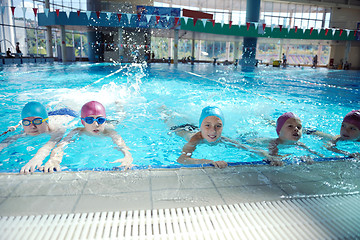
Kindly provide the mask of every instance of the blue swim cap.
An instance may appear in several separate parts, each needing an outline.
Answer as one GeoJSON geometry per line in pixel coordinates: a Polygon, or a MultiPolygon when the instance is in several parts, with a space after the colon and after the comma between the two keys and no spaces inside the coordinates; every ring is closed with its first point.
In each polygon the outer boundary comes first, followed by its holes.
{"type": "Polygon", "coordinates": [[[29,117],[40,117],[44,119],[48,118],[48,114],[45,108],[41,103],[33,101],[34,102],[29,102],[23,107],[21,115],[22,119],[29,117]]]}
{"type": "Polygon", "coordinates": [[[224,126],[224,117],[222,112],[218,107],[212,106],[206,106],[202,111],[199,122],[199,127],[201,127],[201,125],[204,119],[209,116],[214,116],[219,117],[222,122],[224,126]]]}

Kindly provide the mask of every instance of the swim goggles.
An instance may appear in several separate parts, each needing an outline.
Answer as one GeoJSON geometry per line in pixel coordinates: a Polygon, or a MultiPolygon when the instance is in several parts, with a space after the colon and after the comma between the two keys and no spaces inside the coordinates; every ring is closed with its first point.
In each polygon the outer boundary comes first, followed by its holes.
{"type": "Polygon", "coordinates": [[[93,124],[94,120],[95,121],[99,124],[101,125],[101,124],[105,123],[106,119],[107,118],[101,117],[99,117],[95,119],[94,117],[86,117],[84,118],[80,118],[83,120],[88,124],[93,124]]]}
{"type": "Polygon", "coordinates": [[[43,119],[41,118],[36,118],[32,120],[32,121],[25,119],[22,120],[22,125],[25,126],[29,126],[32,122],[35,125],[41,125],[43,122],[48,120],[48,118],[43,119]]]}

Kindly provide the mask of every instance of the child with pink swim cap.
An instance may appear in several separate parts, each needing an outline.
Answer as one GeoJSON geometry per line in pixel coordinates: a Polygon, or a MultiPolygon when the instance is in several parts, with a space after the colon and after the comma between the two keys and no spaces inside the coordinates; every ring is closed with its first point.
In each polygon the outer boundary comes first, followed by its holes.
{"type": "Polygon", "coordinates": [[[90,101],[82,106],[81,113],[81,123],[85,126],[74,129],[62,140],[52,152],[49,161],[45,164],[44,168],[44,172],[60,171],[60,164],[62,160],[64,153],[64,147],[68,145],[71,142],[75,135],[83,134],[87,134],[95,137],[104,136],[111,137],[114,143],[119,147],[120,151],[124,154],[124,158],[116,160],[110,163],[121,163],[120,167],[124,167],[125,169],[129,169],[132,165],[133,159],[131,154],[122,137],[107,124],[106,123],[106,112],[104,106],[100,103],[96,101],[90,101]]]}
{"type": "MultiPolygon", "coordinates": [[[[286,112],[277,119],[276,126],[276,131],[278,135],[278,138],[271,140],[269,144],[268,150],[270,155],[275,156],[282,156],[278,154],[279,149],[278,148],[279,145],[296,145],[301,147],[318,156],[322,157],[324,156],[310,149],[303,143],[299,141],[302,136],[302,124],[300,118],[291,112],[286,112]]],[[[278,166],[283,164],[283,161],[278,161],[270,160],[266,162],[268,162],[272,165],[276,165],[278,166]]]]}
{"type": "Polygon", "coordinates": [[[342,122],[340,130],[340,135],[334,136],[333,135],[324,133],[320,131],[315,131],[310,134],[312,135],[316,135],[328,140],[329,140],[328,144],[326,146],[327,149],[336,153],[340,153],[341,154],[359,159],[360,159],[360,152],[354,153],[352,153],[338,149],[336,146],[337,142],[342,141],[349,141],[360,142],[360,110],[353,110],[346,114],[342,122]]]}

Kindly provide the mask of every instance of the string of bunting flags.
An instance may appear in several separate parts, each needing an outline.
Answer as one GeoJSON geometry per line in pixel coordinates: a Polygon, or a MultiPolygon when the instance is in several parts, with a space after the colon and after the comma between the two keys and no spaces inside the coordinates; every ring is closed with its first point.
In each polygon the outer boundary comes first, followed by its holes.
{"type": "MultiPolygon", "coordinates": [[[[138,14],[122,13],[95,11],[97,18],[101,18],[101,13],[105,13],[106,17],[109,19],[115,14],[120,22],[123,16],[125,15],[129,23],[133,15],[137,15],[138,22],[142,20],[142,16],[145,16],[146,22],[149,23],[151,18],[155,17],[155,24],[158,24],[161,18],[162,17],[166,18],[168,22],[172,19],[174,19],[174,26],[178,26],[181,25],[180,19],[184,20],[185,24],[188,24],[189,17],[159,16],[139,13],[138,14]]],[[[325,36],[328,36],[329,30],[333,37],[338,30],[341,37],[345,30],[347,38],[349,36],[351,31],[353,31],[353,36],[357,36],[358,30],[354,30],[337,28],[316,28],[312,27],[308,29],[302,28],[303,34],[308,30],[310,35],[316,30],[320,34],[321,30],[324,30],[325,36]]],[[[278,28],[281,33],[286,27],[288,34],[292,28],[290,26],[278,25],[273,24],[269,25],[265,23],[261,22],[246,22],[246,28],[248,32],[252,24],[257,31],[259,24],[264,33],[266,27],[270,27],[272,33],[274,28],[278,28]]],[[[213,27],[215,27],[216,21],[209,19],[205,19],[189,18],[193,20],[194,27],[198,21],[201,21],[205,29],[207,22],[211,22],[213,27]]],[[[17,7],[13,6],[0,6],[0,11],[3,16],[6,8],[10,8],[11,12],[14,17],[17,7]]],[[[36,18],[39,12],[39,8],[30,8],[33,12],[36,18]]],[[[88,21],[94,11],[85,11],[88,21]]],[[[48,17],[50,10],[44,7],[43,12],[48,17]]],[[[228,26],[230,28],[232,28],[237,25],[233,25],[233,21],[229,21],[228,26]]],[[[22,9],[24,15],[29,8],[25,7],[18,7],[22,9]]],[[[293,27],[295,34],[300,30],[298,26],[293,27]]],[[[56,15],[58,18],[60,13],[60,9],[55,9],[56,15]]],[[[69,19],[71,11],[65,11],[65,12],[69,19]]],[[[78,18],[82,11],[76,11],[78,18]]],[[[224,21],[220,22],[222,29],[224,26],[224,21]]],[[[237,27],[244,26],[240,24],[237,27]]]]}

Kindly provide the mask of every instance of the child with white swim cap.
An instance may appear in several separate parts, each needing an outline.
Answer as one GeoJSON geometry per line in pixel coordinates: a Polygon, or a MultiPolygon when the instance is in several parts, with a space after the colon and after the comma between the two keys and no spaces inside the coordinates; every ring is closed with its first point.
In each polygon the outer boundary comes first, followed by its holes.
{"type": "Polygon", "coordinates": [[[133,158],[129,150],[121,136],[108,125],[107,126],[106,112],[104,106],[100,103],[96,101],[90,101],[82,106],[81,113],[81,123],[85,126],[74,129],[62,140],[52,152],[49,161],[45,164],[44,168],[44,172],[60,171],[60,164],[62,160],[64,153],[64,149],[72,140],[76,135],[83,134],[88,134],[96,137],[101,136],[105,136],[110,137],[124,155],[124,157],[120,159],[116,160],[110,163],[121,163],[120,167],[124,167],[125,169],[129,169],[132,165],[133,158]]]}

